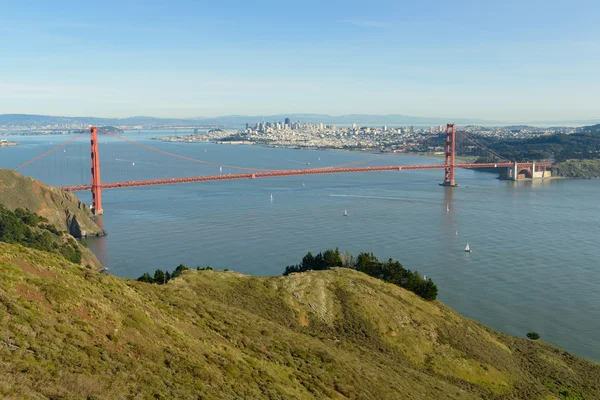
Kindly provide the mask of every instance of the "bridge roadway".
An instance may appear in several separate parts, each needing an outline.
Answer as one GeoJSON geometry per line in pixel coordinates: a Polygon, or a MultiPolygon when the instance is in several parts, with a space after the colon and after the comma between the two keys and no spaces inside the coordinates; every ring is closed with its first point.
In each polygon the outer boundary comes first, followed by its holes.
{"type": "MultiPolygon", "coordinates": [[[[100,184],[102,189],[106,189],[147,186],[212,181],[277,177],[322,174],[369,172],[392,171],[415,170],[444,169],[451,165],[439,164],[427,164],[425,165],[405,165],[383,166],[360,167],[350,168],[321,168],[286,170],[278,170],[248,173],[201,176],[174,178],[105,183],[100,184]]],[[[472,169],[483,168],[513,168],[515,163],[509,162],[504,163],[483,163],[477,164],[471,163],[459,164],[455,164],[454,168],[472,169]]],[[[91,183],[84,185],[64,186],[60,188],[67,191],[83,191],[92,189],[91,183]]],[[[532,163],[518,163],[518,169],[532,168],[532,163]]],[[[548,162],[537,162],[535,166],[546,167],[553,165],[548,162]]]]}

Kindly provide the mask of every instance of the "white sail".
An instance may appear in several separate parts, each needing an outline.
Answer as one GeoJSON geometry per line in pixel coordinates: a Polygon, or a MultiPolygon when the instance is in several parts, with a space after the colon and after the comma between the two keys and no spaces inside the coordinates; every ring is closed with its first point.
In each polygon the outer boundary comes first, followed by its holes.
{"type": "Polygon", "coordinates": [[[471,251],[470,248],[469,244],[467,243],[465,250],[465,252],[470,252],[471,251]]]}

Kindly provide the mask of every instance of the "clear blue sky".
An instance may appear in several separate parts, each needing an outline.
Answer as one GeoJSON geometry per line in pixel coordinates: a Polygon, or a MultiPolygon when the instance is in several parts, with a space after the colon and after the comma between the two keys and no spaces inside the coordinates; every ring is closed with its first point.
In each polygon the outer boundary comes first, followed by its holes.
{"type": "Polygon", "coordinates": [[[600,119],[600,0],[531,0],[331,1],[325,0],[221,1],[127,1],[51,1],[3,0],[0,9],[0,113],[33,113],[59,115],[122,117],[136,115],[172,117],[212,116],[229,114],[322,113],[334,114],[367,113],[491,119],[509,121],[582,119],[600,119]]]}

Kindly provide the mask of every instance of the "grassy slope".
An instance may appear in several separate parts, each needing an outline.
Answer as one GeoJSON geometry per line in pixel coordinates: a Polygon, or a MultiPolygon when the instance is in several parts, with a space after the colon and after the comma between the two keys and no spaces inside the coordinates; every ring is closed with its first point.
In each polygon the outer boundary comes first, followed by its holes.
{"type": "Polygon", "coordinates": [[[6,169],[0,169],[0,203],[5,205],[8,209],[13,210],[18,207],[26,208],[46,218],[60,230],[71,232],[68,223],[69,216],[75,216],[82,229],[92,235],[103,232],[95,223],[92,218],[93,216],[89,208],[74,195],[30,178],[25,177],[14,171],[6,169]]]}
{"type": "Polygon", "coordinates": [[[400,399],[415,398],[438,399],[515,398],[552,399],[568,392],[568,398],[600,399],[600,366],[564,352],[543,342],[533,342],[501,334],[463,317],[439,302],[425,302],[410,292],[347,269],[289,275],[285,277],[251,277],[232,272],[188,271],[165,286],[147,284],[87,271],[56,256],[0,242],[0,339],[21,347],[10,347],[0,341],[0,398],[228,398],[310,399],[315,398],[400,399]]]}

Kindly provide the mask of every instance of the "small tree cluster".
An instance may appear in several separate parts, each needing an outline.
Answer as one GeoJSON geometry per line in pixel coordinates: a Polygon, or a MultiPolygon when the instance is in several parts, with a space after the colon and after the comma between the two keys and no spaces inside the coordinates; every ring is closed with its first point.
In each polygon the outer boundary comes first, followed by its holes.
{"type": "Polygon", "coordinates": [[[189,269],[181,263],[179,266],[175,268],[171,274],[169,271],[163,271],[160,269],[155,270],[153,277],[149,273],[145,273],[136,280],[142,282],[160,284],[165,284],[172,279],[177,277],[181,275],[185,271],[189,269]]]}
{"type": "Polygon", "coordinates": [[[525,335],[531,340],[538,340],[540,337],[539,333],[535,332],[529,332],[525,335]]]}
{"type": "Polygon", "coordinates": [[[33,227],[37,226],[41,222],[49,222],[45,217],[40,216],[35,213],[30,211],[31,210],[21,208],[17,208],[14,212],[15,216],[23,221],[27,225],[33,227]]]}
{"type": "Polygon", "coordinates": [[[413,292],[420,296],[426,300],[435,300],[438,293],[437,285],[430,279],[426,279],[420,275],[417,271],[412,271],[403,267],[400,262],[390,259],[385,262],[381,262],[375,257],[373,253],[360,253],[355,259],[347,254],[342,256],[338,249],[334,250],[329,249],[324,252],[314,256],[310,252],[303,258],[301,264],[295,265],[287,266],[283,275],[287,275],[291,273],[302,272],[312,270],[325,270],[336,267],[344,267],[353,269],[367,274],[371,276],[397,285],[413,292]]]}
{"type": "Polygon", "coordinates": [[[300,264],[296,265],[287,266],[283,275],[287,275],[291,273],[308,271],[309,270],[325,270],[336,267],[344,267],[346,265],[338,249],[334,250],[329,249],[322,253],[320,253],[315,256],[309,251],[303,258],[300,264]]]}

